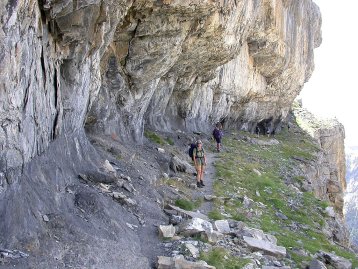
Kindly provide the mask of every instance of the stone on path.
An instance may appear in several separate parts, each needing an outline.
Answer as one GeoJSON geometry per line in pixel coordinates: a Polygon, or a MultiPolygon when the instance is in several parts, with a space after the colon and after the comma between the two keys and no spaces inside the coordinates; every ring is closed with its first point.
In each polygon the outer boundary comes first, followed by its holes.
{"type": "Polygon", "coordinates": [[[263,175],[262,174],[260,171],[254,168],[253,171],[259,176],[263,175]]]}
{"type": "Polygon", "coordinates": [[[283,246],[278,246],[268,241],[266,241],[258,239],[251,237],[244,236],[243,238],[246,243],[251,249],[256,250],[261,250],[270,255],[272,255],[278,257],[285,257],[286,255],[286,248],[282,247],[283,246]]]}
{"type": "Polygon", "coordinates": [[[215,199],[217,199],[217,197],[213,195],[204,195],[204,199],[207,201],[211,201],[215,199]]]}

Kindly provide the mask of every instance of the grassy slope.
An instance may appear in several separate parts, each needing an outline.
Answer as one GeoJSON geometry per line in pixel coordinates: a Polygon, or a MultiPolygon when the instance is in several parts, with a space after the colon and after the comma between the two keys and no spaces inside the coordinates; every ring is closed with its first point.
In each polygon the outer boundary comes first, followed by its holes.
{"type": "MultiPolygon", "coordinates": [[[[223,210],[237,220],[245,221],[249,226],[258,228],[275,235],[278,240],[278,244],[286,247],[289,254],[296,263],[296,267],[302,267],[306,261],[310,261],[310,257],[300,256],[295,249],[303,249],[312,254],[320,250],[328,251],[349,259],[353,262],[353,268],[358,266],[358,261],[354,254],[348,252],[336,245],[330,243],[322,232],[325,217],[324,209],[328,204],[315,198],[312,193],[307,192],[301,193],[285,184],[284,180],[298,181],[298,186],[304,177],[298,166],[300,162],[293,158],[299,158],[314,162],[315,152],[319,150],[310,137],[302,132],[289,132],[285,131],[275,137],[281,143],[270,146],[258,146],[242,140],[238,140],[236,135],[223,139],[226,151],[219,154],[220,158],[216,165],[217,177],[224,179],[215,181],[214,191],[217,196],[232,197],[228,202],[215,202],[216,209],[209,216],[216,219],[226,219],[225,215],[220,214],[223,210]],[[255,202],[252,207],[245,207],[243,200],[244,195],[255,202]],[[276,216],[277,211],[283,213],[289,219],[283,220],[276,216]],[[261,175],[253,170],[258,170],[261,175]]],[[[268,138],[260,136],[260,140],[267,140],[268,138]]],[[[248,133],[240,133],[248,136],[248,133]]]]}
{"type": "MultiPolygon", "coordinates": [[[[225,151],[218,154],[219,159],[216,163],[217,179],[214,184],[214,195],[222,197],[228,197],[232,199],[220,199],[215,201],[215,208],[208,216],[213,219],[222,219],[231,218],[243,221],[248,225],[260,229],[277,237],[279,245],[286,247],[290,258],[285,264],[290,264],[289,260],[293,260],[292,268],[303,268],[312,258],[298,254],[297,249],[305,250],[309,254],[314,254],[320,250],[334,252],[338,255],[350,259],[353,264],[353,268],[358,267],[358,260],[355,255],[328,241],[322,230],[327,217],[323,210],[328,206],[327,202],[316,199],[312,193],[306,192],[301,193],[283,182],[288,180],[298,186],[303,182],[305,176],[299,167],[301,163],[298,159],[314,162],[316,153],[319,149],[310,136],[297,127],[289,132],[285,130],[274,138],[279,141],[279,145],[265,146],[254,145],[242,139],[236,139],[243,136],[254,138],[256,137],[245,132],[233,134],[224,138],[225,151]],[[245,196],[254,201],[251,206],[245,207],[243,200],[245,196]],[[289,219],[283,220],[276,216],[277,211],[283,213],[289,219]],[[260,171],[260,176],[254,169],[260,171]]],[[[212,252],[201,254],[201,258],[219,269],[233,269],[242,268],[249,260],[231,256],[230,251],[220,248],[215,248],[212,252]]],[[[172,140],[150,131],[146,131],[145,136],[152,141],[160,145],[172,145],[172,140]]],[[[188,210],[192,210],[198,207],[201,201],[193,201],[188,198],[176,200],[176,205],[188,210]]],[[[175,186],[181,189],[186,189],[185,183],[165,179],[165,184],[175,186]]],[[[260,136],[260,140],[270,140],[264,136],[260,136]]]]}

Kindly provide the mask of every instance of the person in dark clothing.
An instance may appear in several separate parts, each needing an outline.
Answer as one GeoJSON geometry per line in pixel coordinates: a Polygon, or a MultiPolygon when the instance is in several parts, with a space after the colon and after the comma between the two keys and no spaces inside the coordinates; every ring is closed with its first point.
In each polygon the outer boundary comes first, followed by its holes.
{"type": "Polygon", "coordinates": [[[217,145],[217,151],[220,152],[221,148],[222,135],[223,137],[222,127],[221,123],[217,123],[214,130],[213,131],[213,136],[216,141],[217,145]]]}
{"type": "Polygon", "coordinates": [[[257,136],[258,138],[260,134],[260,130],[261,131],[259,126],[257,125],[255,129],[255,132],[257,136]]]}

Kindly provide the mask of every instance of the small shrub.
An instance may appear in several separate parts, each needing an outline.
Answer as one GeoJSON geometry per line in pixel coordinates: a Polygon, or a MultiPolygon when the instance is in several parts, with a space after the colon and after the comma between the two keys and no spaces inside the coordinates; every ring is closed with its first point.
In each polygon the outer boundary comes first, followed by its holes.
{"type": "Polygon", "coordinates": [[[172,140],[169,136],[167,139],[166,137],[166,141],[168,144],[173,146],[174,144],[173,138],[172,140]]]}
{"type": "Polygon", "coordinates": [[[147,130],[144,132],[144,136],[153,142],[154,142],[158,144],[163,145],[165,144],[162,138],[154,132],[147,130]]]}
{"type": "Polygon", "coordinates": [[[212,210],[214,211],[210,211],[208,214],[208,217],[211,219],[216,220],[220,220],[224,219],[224,215],[223,217],[222,214],[221,215],[220,211],[216,210],[212,210]]]}

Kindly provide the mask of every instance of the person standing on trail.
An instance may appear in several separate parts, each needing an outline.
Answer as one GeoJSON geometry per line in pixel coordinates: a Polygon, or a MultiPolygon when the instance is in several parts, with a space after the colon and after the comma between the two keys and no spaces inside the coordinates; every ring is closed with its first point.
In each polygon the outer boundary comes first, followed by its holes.
{"type": "Polygon", "coordinates": [[[203,182],[203,177],[206,164],[206,158],[204,150],[202,146],[202,143],[199,139],[196,144],[197,145],[195,149],[194,147],[193,153],[193,157],[194,163],[197,173],[197,187],[200,188],[204,187],[205,186],[203,182]]]}
{"type": "Polygon", "coordinates": [[[220,152],[221,148],[221,142],[223,134],[222,130],[222,126],[220,122],[218,122],[215,127],[215,129],[214,129],[212,134],[213,134],[214,139],[216,140],[217,146],[217,151],[220,152]]]}

